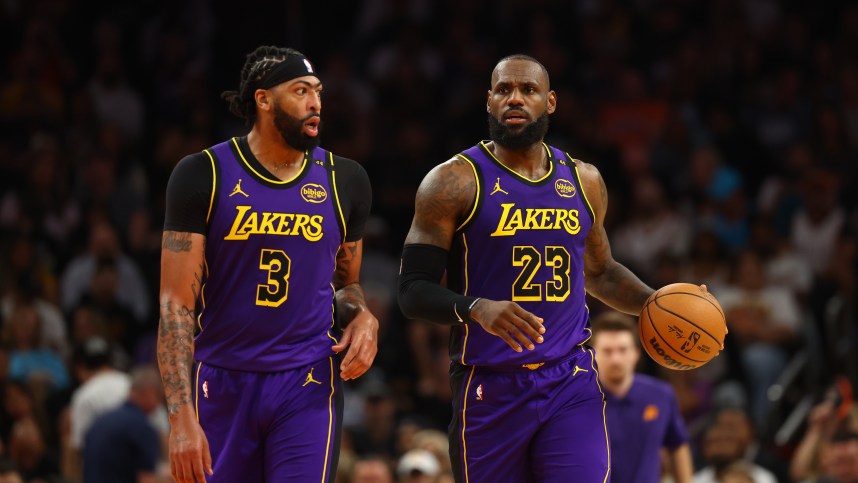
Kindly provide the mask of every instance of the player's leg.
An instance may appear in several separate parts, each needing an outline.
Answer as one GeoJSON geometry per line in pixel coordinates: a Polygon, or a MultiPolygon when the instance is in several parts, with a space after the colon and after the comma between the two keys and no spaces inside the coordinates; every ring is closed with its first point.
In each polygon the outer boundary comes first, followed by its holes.
{"type": "Polygon", "coordinates": [[[308,367],[277,374],[266,386],[264,397],[281,402],[271,417],[265,442],[265,483],[291,482],[296,483],[325,483],[334,481],[338,462],[343,406],[342,384],[339,374],[338,362],[333,356],[308,367]]]}
{"type": "Polygon", "coordinates": [[[518,483],[527,482],[529,473],[528,446],[537,424],[527,401],[532,394],[533,386],[528,378],[518,373],[494,373],[482,371],[471,366],[454,365],[451,370],[451,381],[453,392],[453,417],[449,429],[451,462],[457,483],[518,483]]]}
{"type": "Polygon", "coordinates": [[[261,375],[253,373],[224,370],[198,362],[195,385],[195,401],[199,422],[204,431],[209,444],[213,465],[213,476],[207,476],[207,482],[263,481],[261,441],[262,437],[259,424],[257,407],[259,403],[261,375]]]}
{"type": "Polygon", "coordinates": [[[530,456],[534,480],[543,483],[565,483],[573,481],[588,482],[609,482],[609,444],[604,409],[604,397],[599,386],[595,363],[591,351],[585,351],[559,365],[534,373],[540,380],[547,395],[537,411],[543,424],[533,439],[530,456]]]}

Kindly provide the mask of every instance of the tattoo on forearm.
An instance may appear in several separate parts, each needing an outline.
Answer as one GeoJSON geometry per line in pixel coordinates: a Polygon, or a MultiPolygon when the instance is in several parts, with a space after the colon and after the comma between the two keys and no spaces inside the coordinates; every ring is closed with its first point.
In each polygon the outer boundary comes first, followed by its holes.
{"type": "Polygon", "coordinates": [[[185,252],[190,251],[192,244],[191,237],[191,233],[170,231],[164,231],[162,249],[177,252],[185,252]]]}
{"type": "Polygon", "coordinates": [[[352,318],[354,314],[365,308],[366,306],[364,293],[361,287],[358,283],[352,283],[340,289],[336,293],[336,297],[337,303],[341,310],[345,310],[349,317],[347,318],[352,318]]]}
{"type": "MultiPolygon", "coordinates": [[[[167,301],[160,304],[160,313],[157,356],[164,386],[167,405],[169,415],[175,415],[182,406],[193,403],[193,390],[192,377],[194,353],[193,341],[195,329],[195,307],[167,301]]],[[[198,299],[202,285],[204,267],[202,263],[194,274],[194,280],[190,287],[195,301],[198,299]]]]}
{"type": "Polygon", "coordinates": [[[349,283],[348,277],[351,272],[352,263],[356,258],[358,251],[358,246],[357,242],[349,242],[342,245],[336,256],[335,286],[341,286],[349,283]]]}

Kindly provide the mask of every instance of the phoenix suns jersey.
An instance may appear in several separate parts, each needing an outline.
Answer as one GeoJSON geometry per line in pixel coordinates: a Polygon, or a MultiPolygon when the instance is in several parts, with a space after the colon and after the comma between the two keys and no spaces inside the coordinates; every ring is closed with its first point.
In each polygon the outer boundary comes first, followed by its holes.
{"type": "Polygon", "coordinates": [[[543,319],[546,330],[543,344],[535,344],[535,350],[515,352],[500,338],[485,331],[479,324],[467,322],[453,327],[450,344],[451,359],[457,363],[473,365],[521,365],[538,364],[567,357],[576,346],[584,343],[590,336],[589,312],[585,304],[584,263],[585,242],[594,219],[593,211],[583,192],[575,160],[555,148],[544,145],[549,161],[548,173],[537,181],[525,178],[501,163],[483,142],[457,155],[471,165],[477,180],[476,200],[468,217],[457,229],[451,250],[447,273],[449,288],[465,295],[497,300],[511,300],[543,319]]]}
{"type": "Polygon", "coordinates": [[[345,224],[337,192],[334,156],[320,147],[308,152],[298,175],[290,180],[280,181],[260,172],[247,159],[250,151],[234,138],[206,150],[214,169],[214,177],[205,251],[206,276],[200,296],[199,332],[195,344],[195,357],[204,363],[228,369],[258,372],[282,371],[310,364],[332,354],[331,346],[336,343],[333,331],[335,290],[332,284],[336,254],[345,237],[345,224]]]}

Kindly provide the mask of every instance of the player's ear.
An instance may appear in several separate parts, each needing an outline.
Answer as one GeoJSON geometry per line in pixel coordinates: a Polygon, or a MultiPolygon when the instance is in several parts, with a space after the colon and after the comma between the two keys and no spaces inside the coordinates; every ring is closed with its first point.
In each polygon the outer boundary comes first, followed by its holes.
{"type": "Polygon", "coordinates": [[[491,109],[490,102],[492,94],[491,90],[487,91],[487,101],[486,105],[487,113],[491,113],[491,109]]]}
{"type": "Polygon", "coordinates": [[[548,94],[547,103],[547,112],[550,116],[556,109],[557,98],[555,90],[551,90],[548,94]]]}
{"type": "Polygon", "coordinates": [[[272,109],[273,104],[273,100],[271,97],[271,93],[269,90],[261,89],[257,89],[254,93],[254,97],[257,107],[261,110],[267,111],[272,109]]]}

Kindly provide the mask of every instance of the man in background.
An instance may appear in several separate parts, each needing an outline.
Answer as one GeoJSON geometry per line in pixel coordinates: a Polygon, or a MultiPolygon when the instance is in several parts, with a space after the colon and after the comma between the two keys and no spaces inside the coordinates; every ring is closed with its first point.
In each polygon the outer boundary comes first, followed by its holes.
{"type": "Polygon", "coordinates": [[[631,317],[617,312],[606,312],[595,319],[591,343],[596,353],[600,382],[604,390],[607,402],[606,413],[612,459],[611,481],[615,483],[636,482],[658,483],[662,473],[660,452],[664,449],[668,455],[669,471],[676,483],[688,483],[692,481],[693,467],[687,432],[681,417],[675,394],[669,384],[647,375],[634,372],[641,355],[635,322],[631,317]]]}
{"type": "Polygon", "coordinates": [[[159,478],[156,471],[161,453],[159,435],[147,417],[163,403],[163,392],[159,372],[153,367],[144,366],[132,371],[130,392],[124,404],[102,415],[95,420],[85,437],[83,474],[85,483],[161,483],[169,480],[159,478]]]}

